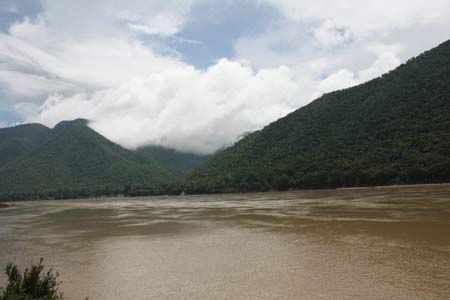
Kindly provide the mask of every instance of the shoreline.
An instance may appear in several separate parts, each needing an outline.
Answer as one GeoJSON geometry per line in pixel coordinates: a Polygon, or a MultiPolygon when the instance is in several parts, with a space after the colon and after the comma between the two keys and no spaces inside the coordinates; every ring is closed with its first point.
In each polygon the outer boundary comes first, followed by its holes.
{"type": "Polygon", "coordinates": [[[11,203],[35,201],[65,201],[88,200],[118,200],[144,198],[158,198],[179,197],[184,196],[189,197],[198,196],[203,197],[217,195],[215,196],[238,194],[252,194],[275,193],[314,191],[320,191],[333,190],[337,191],[368,190],[390,189],[413,188],[427,188],[450,187],[450,181],[445,183],[416,184],[404,184],[388,185],[370,186],[354,187],[332,188],[303,189],[289,189],[284,191],[268,190],[270,191],[240,192],[209,194],[197,194],[175,195],[159,195],[137,196],[130,196],[120,195],[80,198],[62,199],[39,199],[17,200],[3,200],[0,204],[0,209],[12,207],[11,203]]]}
{"type": "Polygon", "coordinates": [[[369,189],[391,189],[416,187],[419,188],[428,188],[446,186],[450,186],[450,182],[446,182],[448,183],[439,183],[419,184],[404,184],[384,185],[373,186],[361,187],[354,187],[336,188],[336,190],[348,190],[369,189]]]}

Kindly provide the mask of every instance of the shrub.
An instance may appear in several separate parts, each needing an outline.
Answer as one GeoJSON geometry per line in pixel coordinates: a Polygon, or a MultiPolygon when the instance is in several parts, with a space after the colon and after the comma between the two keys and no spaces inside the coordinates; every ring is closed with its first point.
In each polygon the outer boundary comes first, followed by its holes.
{"type": "Polygon", "coordinates": [[[46,272],[44,272],[43,260],[42,257],[38,265],[32,265],[30,269],[27,268],[22,275],[15,264],[11,263],[7,264],[5,271],[8,281],[6,287],[0,289],[0,300],[60,300],[64,299],[63,294],[58,289],[61,282],[58,280],[59,274],[50,269],[46,272]]]}

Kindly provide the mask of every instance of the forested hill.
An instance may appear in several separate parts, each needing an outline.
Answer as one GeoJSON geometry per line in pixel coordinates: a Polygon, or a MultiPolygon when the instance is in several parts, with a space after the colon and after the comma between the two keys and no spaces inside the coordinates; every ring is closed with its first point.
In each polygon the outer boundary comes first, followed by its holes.
{"type": "Polygon", "coordinates": [[[210,157],[210,155],[202,155],[190,153],[185,153],[179,152],[173,149],[166,148],[159,146],[150,145],[138,148],[135,152],[139,157],[145,161],[153,161],[168,170],[173,174],[178,177],[188,173],[200,165],[210,157]]]}
{"type": "Polygon", "coordinates": [[[47,140],[50,134],[50,129],[40,124],[26,124],[8,128],[0,129],[0,168],[7,163],[35,149],[47,140]]]}
{"type": "Polygon", "coordinates": [[[259,131],[248,136],[208,161],[185,179],[183,189],[191,193],[246,191],[261,191],[270,189],[342,187],[370,185],[421,183],[450,181],[450,40],[414,59],[391,72],[369,82],[352,88],[327,94],[259,131]]]}
{"type": "Polygon", "coordinates": [[[173,150],[155,146],[148,146],[135,151],[128,150],[112,142],[88,127],[88,120],[78,119],[71,121],[63,121],[51,129],[39,124],[28,124],[7,128],[0,129],[0,199],[6,200],[48,198],[71,198],[119,194],[161,194],[165,193],[169,185],[173,185],[178,177],[194,168],[203,161],[206,157],[190,154],[179,153],[173,150]]]}
{"type": "Polygon", "coordinates": [[[76,120],[69,122],[62,122],[50,131],[48,138],[44,143],[0,167],[0,188],[1,194],[29,198],[34,198],[38,197],[49,198],[73,197],[123,193],[126,190],[136,186],[143,185],[150,187],[157,187],[172,182],[175,178],[169,171],[150,161],[143,162],[135,153],[120,146],[108,140],[87,126],[87,120],[76,120]]]}

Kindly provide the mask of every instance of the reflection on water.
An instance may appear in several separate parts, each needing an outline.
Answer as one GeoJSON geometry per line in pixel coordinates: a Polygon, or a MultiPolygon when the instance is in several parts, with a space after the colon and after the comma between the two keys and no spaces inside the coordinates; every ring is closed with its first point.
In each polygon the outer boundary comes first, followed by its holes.
{"type": "MultiPolygon", "coordinates": [[[[450,185],[428,187],[382,188],[274,193],[89,200],[30,202],[21,202],[10,208],[0,210],[0,265],[14,259],[22,267],[44,256],[48,265],[60,271],[66,296],[70,299],[141,299],[448,299],[450,292],[450,185]]],[[[2,285],[5,279],[2,273],[0,280],[2,285]]]]}

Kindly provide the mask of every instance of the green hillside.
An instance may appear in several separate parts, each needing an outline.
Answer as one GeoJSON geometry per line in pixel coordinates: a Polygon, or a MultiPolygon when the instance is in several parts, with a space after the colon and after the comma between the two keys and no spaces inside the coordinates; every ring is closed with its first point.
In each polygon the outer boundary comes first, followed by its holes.
{"type": "Polygon", "coordinates": [[[194,169],[207,160],[211,156],[205,155],[200,155],[189,153],[185,153],[179,152],[175,150],[166,148],[159,146],[147,146],[136,149],[136,154],[145,161],[154,162],[165,168],[174,174],[174,175],[179,176],[186,174],[194,169]]]}
{"type": "Polygon", "coordinates": [[[25,154],[29,153],[38,147],[48,139],[50,133],[50,129],[40,124],[26,124],[24,125],[20,125],[13,127],[0,129],[0,167],[16,159],[25,154]]]}
{"type": "Polygon", "coordinates": [[[248,136],[209,160],[186,178],[180,188],[192,193],[246,191],[258,191],[271,189],[337,187],[390,184],[400,184],[450,181],[450,40],[410,61],[391,72],[369,82],[352,88],[327,94],[259,131],[248,136]]]}
{"type": "Polygon", "coordinates": [[[173,181],[174,177],[170,172],[155,163],[148,162],[142,162],[141,158],[135,153],[120,146],[108,140],[87,126],[87,120],[76,120],[69,122],[62,122],[52,129],[45,143],[26,154],[0,167],[0,188],[1,194],[36,198],[37,197],[62,197],[61,193],[68,196],[86,196],[96,194],[122,193],[139,186],[143,186],[155,188],[173,181]]]}

